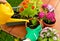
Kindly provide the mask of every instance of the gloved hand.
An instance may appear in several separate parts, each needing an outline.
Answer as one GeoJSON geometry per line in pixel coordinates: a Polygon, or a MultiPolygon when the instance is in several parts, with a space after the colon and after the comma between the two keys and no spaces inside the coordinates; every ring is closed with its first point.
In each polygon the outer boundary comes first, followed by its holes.
{"type": "Polygon", "coordinates": [[[38,39],[39,35],[39,33],[40,33],[42,29],[42,25],[38,25],[36,29],[30,29],[28,26],[26,29],[27,33],[25,37],[25,38],[29,38],[31,41],[36,41],[38,39]]]}

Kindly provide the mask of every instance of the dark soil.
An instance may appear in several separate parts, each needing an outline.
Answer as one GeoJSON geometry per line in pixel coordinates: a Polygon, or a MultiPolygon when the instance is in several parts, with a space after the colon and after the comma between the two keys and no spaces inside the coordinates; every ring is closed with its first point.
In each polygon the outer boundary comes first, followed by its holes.
{"type": "Polygon", "coordinates": [[[45,23],[51,25],[55,23],[56,22],[52,22],[48,23],[47,21],[43,20],[45,23]]]}
{"type": "Polygon", "coordinates": [[[39,21],[37,21],[37,24],[33,25],[32,24],[31,20],[28,24],[27,22],[27,26],[31,28],[31,29],[35,29],[38,25],[40,25],[39,21]],[[32,26],[31,27],[31,25],[32,25],[32,26]]]}

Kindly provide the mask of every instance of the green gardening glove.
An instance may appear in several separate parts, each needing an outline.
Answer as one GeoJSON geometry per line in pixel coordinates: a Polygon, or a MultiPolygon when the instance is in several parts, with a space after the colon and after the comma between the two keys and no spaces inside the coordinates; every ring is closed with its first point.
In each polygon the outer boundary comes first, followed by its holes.
{"type": "Polygon", "coordinates": [[[28,26],[26,29],[27,33],[25,37],[26,38],[28,38],[32,41],[36,41],[37,40],[42,29],[42,25],[38,25],[36,29],[30,29],[28,26]]]}

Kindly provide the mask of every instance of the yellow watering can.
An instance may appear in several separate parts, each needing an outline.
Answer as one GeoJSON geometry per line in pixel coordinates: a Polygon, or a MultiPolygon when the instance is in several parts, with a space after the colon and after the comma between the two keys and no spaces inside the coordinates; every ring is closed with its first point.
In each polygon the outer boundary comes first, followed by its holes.
{"type": "Polygon", "coordinates": [[[23,19],[15,19],[10,17],[14,15],[14,12],[12,8],[8,2],[7,2],[4,4],[1,3],[0,6],[0,25],[3,24],[7,23],[8,22],[17,22],[24,21],[29,22],[29,20],[23,19]]]}

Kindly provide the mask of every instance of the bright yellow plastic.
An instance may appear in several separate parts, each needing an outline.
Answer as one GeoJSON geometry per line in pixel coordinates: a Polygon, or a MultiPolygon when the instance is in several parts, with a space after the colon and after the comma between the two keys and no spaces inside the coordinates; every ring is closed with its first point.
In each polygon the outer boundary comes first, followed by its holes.
{"type": "Polygon", "coordinates": [[[23,21],[30,22],[28,20],[22,19],[12,19],[11,16],[13,16],[14,12],[12,8],[8,2],[4,3],[6,4],[0,4],[0,25],[3,24],[7,23],[8,22],[16,22],[23,21]]]}

